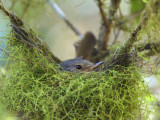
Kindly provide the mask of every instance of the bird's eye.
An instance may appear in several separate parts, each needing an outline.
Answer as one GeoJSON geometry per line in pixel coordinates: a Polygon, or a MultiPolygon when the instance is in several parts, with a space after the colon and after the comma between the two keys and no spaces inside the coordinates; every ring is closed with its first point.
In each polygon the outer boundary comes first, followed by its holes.
{"type": "Polygon", "coordinates": [[[80,65],[76,65],[76,69],[82,69],[82,66],[80,65]]]}

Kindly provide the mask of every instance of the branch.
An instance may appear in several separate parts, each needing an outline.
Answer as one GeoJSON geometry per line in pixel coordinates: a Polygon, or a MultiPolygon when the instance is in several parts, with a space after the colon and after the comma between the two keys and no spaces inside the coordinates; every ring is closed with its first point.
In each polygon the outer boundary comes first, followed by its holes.
{"type": "MultiPolygon", "coordinates": [[[[143,11],[144,11],[145,7],[142,8],[142,9],[128,16],[119,17],[115,19],[114,27],[118,27],[117,28],[127,31],[125,30],[130,30],[129,29],[125,24],[134,20],[135,20],[135,18],[140,16],[143,11]],[[125,28],[125,29],[124,30],[124,28],[125,28]],[[128,29],[126,29],[126,28],[127,28],[128,29]]],[[[131,24],[133,24],[132,22],[131,24]]]]}
{"type": "Polygon", "coordinates": [[[126,42],[125,41],[124,46],[123,44],[118,53],[119,54],[123,53],[126,54],[130,52],[130,51],[133,47],[134,43],[138,41],[137,36],[138,34],[141,30],[146,24],[148,20],[148,18],[145,12],[143,16],[143,17],[139,25],[134,29],[130,35],[130,36],[126,42]]]}
{"type": "Polygon", "coordinates": [[[116,42],[118,39],[117,39],[120,33],[120,29],[118,29],[117,33],[115,30],[115,36],[111,46],[113,46],[116,42]]]}
{"type": "MultiPolygon", "coordinates": [[[[143,27],[147,24],[148,18],[147,14],[145,12],[143,16],[143,17],[139,25],[134,29],[130,35],[130,36],[126,42],[122,44],[122,46],[116,50],[113,56],[107,60],[105,64],[103,65],[106,66],[102,69],[106,70],[114,67],[117,65],[120,66],[124,66],[126,67],[130,65],[130,64],[135,62],[136,60],[137,62],[137,52],[135,50],[131,52],[132,48],[133,50],[134,44],[134,43],[138,41],[137,36],[138,38],[138,35],[143,27]]],[[[119,69],[121,68],[116,67],[119,69]]]]}
{"type": "MultiPolygon", "coordinates": [[[[106,25],[103,21],[100,29],[99,40],[99,46],[98,46],[100,50],[107,50],[108,48],[109,37],[111,32],[113,20],[115,14],[119,6],[121,0],[111,0],[111,4],[109,12],[108,10],[106,21],[107,21],[107,27],[106,25]]],[[[103,7],[99,8],[99,9],[103,9],[101,8],[103,7]]],[[[98,7],[100,7],[99,5],[98,7]]]]}
{"type": "MultiPolygon", "coordinates": [[[[69,21],[64,13],[57,4],[56,4],[54,0],[48,0],[48,2],[55,11],[56,9],[56,11],[61,17],[64,21],[71,29],[80,39],[80,41],[74,43],[74,45],[76,53],[76,57],[80,57],[84,59],[90,59],[96,43],[96,39],[93,33],[89,32],[86,32],[84,36],[80,33],[78,29],[69,21]]],[[[105,19],[105,16],[104,17],[105,19]]]]}
{"type": "Polygon", "coordinates": [[[103,4],[102,0],[97,0],[98,2],[98,4],[101,16],[103,20],[104,25],[107,27],[108,26],[108,22],[106,17],[106,13],[105,13],[103,4]]]}
{"type": "Polygon", "coordinates": [[[83,36],[75,26],[69,21],[64,13],[60,8],[54,1],[55,0],[48,0],[48,2],[52,8],[52,9],[56,10],[56,11],[64,21],[71,29],[81,40],[83,37],[83,36]]]}
{"type": "Polygon", "coordinates": [[[8,16],[12,25],[10,26],[12,26],[12,30],[15,36],[19,42],[25,43],[28,47],[33,49],[33,48],[44,55],[46,57],[49,59],[50,55],[51,56],[53,60],[57,63],[58,63],[62,62],[55,56],[54,55],[46,44],[39,38],[37,34],[36,35],[30,27],[29,29],[24,26],[24,22],[18,17],[12,13],[6,10],[3,5],[1,0],[0,1],[0,10],[8,16]]]}
{"type": "MultiPolygon", "coordinates": [[[[140,39],[137,39],[138,35],[142,29],[143,28],[145,28],[147,24],[148,20],[152,20],[153,18],[156,19],[156,18],[153,17],[152,19],[152,15],[158,17],[158,16],[159,14],[160,1],[158,0],[151,0],[148,2],[148,6],[145,9],[144,13],[143,13],[141,21],[139,25],[134,29],[130,35],[130,36],[126,42],[122,46],[118,51],[117,54],[128,54],[134,46],[134,43],[138,41],[140,39]]],[[[158,19],[157,17],[157,22],[158,20],[158,19]]],[[[147,29],[149,29],[148,27],[147,29]]]]}

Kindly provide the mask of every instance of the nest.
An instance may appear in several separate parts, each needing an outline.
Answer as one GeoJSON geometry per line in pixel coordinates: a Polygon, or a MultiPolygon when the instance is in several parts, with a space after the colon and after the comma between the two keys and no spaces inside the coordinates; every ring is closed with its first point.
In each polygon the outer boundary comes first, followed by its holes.
{"type": "MultiPolygon", "coordinates": [[[[81,120],[88,119],[124,119],[147,118],[150,111],[149,109],[146,109],[148,104],[144,100],[149,94],[148,88],[146,82],[145,84],[142,78],[139,69],[135,67],[121,67],[121,70],[110,70],[106,75],[106,72],[101,72],[79,73],[59,72],[58,67],[55,63],[46,62],[48,61],[45,56],[39,54],[38,52],[38,56],[36,51],[31,53],[30,50],[26,50],[26,46],[22,45],[17,47],[11,47],[11,50],[15,52],[11,54],[18,56],[10,66],[9,70],[6,75],[1,78],[3,81],[3,88],[1,91],[2,96],[0,101],[6,106],[4,107],[24,118],[31,119],[44,119],[48,120],[55,119],[77,119],[81,120]],[[25,60],[16,60],[19,59],[23,59],[25,54],[25,60]]],[[[12,57],[10,59],[14,60],[12,57]]]]}
{"type": "Polygon", "coordinates": [[[6,76],[1,76],[1,84],[3,85],[3,89],[1,89],[1,95],[2,93],[1,102],[6,106],[3,108],[7,109],[16,114],[20,117],[30,119],[44,119],[48,120],[53,119],[77,119],[81,120],[88,119],[131,119],[139,118],[140,119],[144,119],[148,117],[150,111],[151,110],[147,109],[148,103],[144,102],[144,99],[149,96],[148,86],[143,80],[140,69],[134,66],[127,67],[117,66],[109,71],[98,72],[82,73],[78,73],[62,72],[58,70],[59,66],[54,62],[48,61],[48,57],[44,56],[40,51],[34,50],[29,49],[26,44],[18,41],[16,37],[15,37],[10,34],[11,37],[8,40],[10,55],[11,56],[7,59],[12,61],[8,70],[6,76]]]}

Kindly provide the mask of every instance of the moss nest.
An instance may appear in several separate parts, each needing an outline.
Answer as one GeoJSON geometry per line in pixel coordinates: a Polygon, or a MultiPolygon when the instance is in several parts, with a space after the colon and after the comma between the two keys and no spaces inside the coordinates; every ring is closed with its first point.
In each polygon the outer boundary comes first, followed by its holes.
{"type": "Polygon", "coordinates": [[[1,92],[2,96],[0,100],[3,104],[3,109],[7,109],[14,113],[23,118],[39,120],[39,119],[50,120],[52,119],[57,120],[67,120],[71,119],[80,120],[98,120],[111,119],[115,120],[120,119],[133,119],[137,118],[142,119],[147,119],[151,110],[147,109],[148,103],[143,101],[150,95],[148,90],[148,86],[143,80],[140,69],[134,66],[126,67],[121,67],[121,70],[113,69],[106,73],[105,71],[101,72],[79,73],[62,72],[58,70],[59,67],[60,66],[53,62],[48,62],[48,58],[44,57],[41,53],[33,49],[32,50],[22,43],[16,42],[15,38],[11,37],[8,41],[9,45],[8,49],[10,52],[10,56],[8,59],[9,66],[6,75],[1,76],[1,92]]]}

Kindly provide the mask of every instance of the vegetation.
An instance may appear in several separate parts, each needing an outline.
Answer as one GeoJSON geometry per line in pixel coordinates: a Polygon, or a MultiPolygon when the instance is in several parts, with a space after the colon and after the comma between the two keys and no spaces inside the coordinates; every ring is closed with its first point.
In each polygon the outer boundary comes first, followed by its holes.
{"type": "MultiPolygon", "coordinates": [[[[1,91],[0,92],[1,96],[0,101],[3,105],[2,109],[8,110],[16,115],[25,119],[64,120],[72,119],[79,120],[102,120],[107,119],[111,120],[126,119],[149,119],[149,115],[153,112],[155,107],[149,100],[157,101],[156,100],[149,91],[148,84],[144,81],[143,76],[146,65],[142,64],[145,61],[155,60],[153,57],[159,58],[159,42],[160,34],[159,36],[160,22],[160,0],[151,0],[141,4],[144,8],[142,16],[136,19],[139,23],[130,33],[130,37],[117,49],[113,46],[108,45],[109,38],[112,28],[117,26],[121,29],[122,28],[127,27],[128,21],[124,26],[119,25],[124,21],[120,21],[113,19],[118,8],[119,8],[120,0],[111,0],[111,9],[107,10],[109,14],[105,15],[103,2],[100,0],[96,0],[97,4],[100,10],[102,18],[102,24],[100,32],[99,41],[96,47],[92,47],[85,59],[88,59],[93,62],[103,59],[108,56],[100,72],[78,73],[63,72],[59,71],[59,66],[60,60],[52,53],[48,47],[31,28],[27,27],[21,19],[7,10],[0,0],[0,8],[3,13],[8,16],[11,22],[11,32],[3,39],[7,39],[8,46],[5,50],[1,50],[8,55],[6,66],[7,66],[7,73],[0,76],[1,91]],[[116,23],[114,27],[114,22],[116,23]],[[8,53],[4,51],[9,51],[8,53]]],[[[156,59],[155,63],[156,68],[154,73],[158,73],[159,60],[156,59]]],[[[83,39],[79,42],[81,43],[87,39],[83,39]]],[[[29,4],[27,9],[32,9],[29,4]]],[[[115,45],[120,45],[116,42],[115,40],[115,45]]],[[[77,44],[80,49],[81,44],[77,44]]],[[[80,53],[78,48],[76,53],[80,53]]],[[[137,4],[131,0],[134,5],[137,4]]],[[[35,5],[28,1],[31,5],[35,5]]],[[[14,0],[13,3],[18,3],[14,0]]],[[[82,58],[84,53],[82,51],[82,58]]],[[[37,1],[33,0],[33,3],[37,1]]],[[[45,1],[39,1],[42,3],[45,1]]],[[[83,37],[86,38],[87,35],[83,37]]]]}

